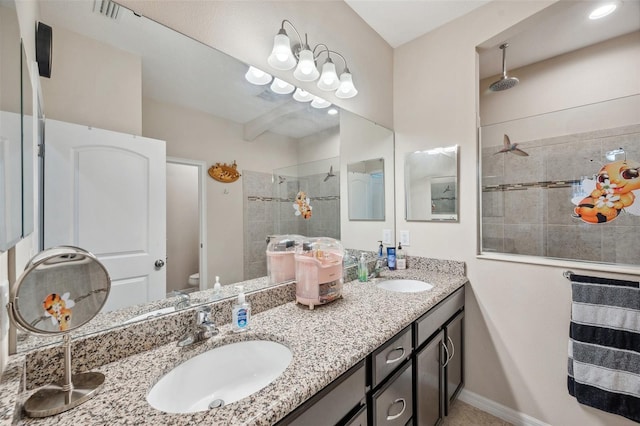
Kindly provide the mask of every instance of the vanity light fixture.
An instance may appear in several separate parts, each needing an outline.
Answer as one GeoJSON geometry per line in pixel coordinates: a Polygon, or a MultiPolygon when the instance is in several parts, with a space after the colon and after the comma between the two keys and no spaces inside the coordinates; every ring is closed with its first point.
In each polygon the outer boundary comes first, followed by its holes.
{"type": "Polygon", "coordinates": [[[281,27],[274,39],[273,49],[267,60],[270,66],[279,70],[290,70],[295,67],[293,75],[299,81],[309,82],[318,80],[317,85],[323,91],[335,91],[336,98],[347,99],[356,96],[358,92],[353,83],[353,78],[344,56],[330,49],[324,44],[320,43],[311,49],[308,43],[307,33],[303,41],[300,34],[291,22],[285,19],[281,22],[281,27]],[[332,54],[341,58],[344,63],[344,70],[339,76],[332,58],[332,54]],[[299,42],[292,45],[285,28],[285,23],[291,27],[298,37],[299,42]],[[326,53],[327,57],[322,66],[322,74],[318,70],[316,62],[322,53],[326,53]]]}
{"type": "Polygon", "coordinates": [[[295,89],[296,88],[292,85],[276,77],[273,81],[270,87],[272,91],[278,94],[288,94],[292,93],[295,89]]]}
{"type": "Polygon", "coordinates": [[[616,10],[618,6],[618,2],[614,1],[615,2],[609,2],[600,5],[594,9],[592,11],[589,15],[589,19],[594,20],[600,19],[606,17],[612,13],[616,10]]]}
{"type": "Polygon", "coordinates": [[[269,74],[251,65],[245,75],[246,80],[255,85],[265,85],[271,82],[273,77],[269,74]]]}

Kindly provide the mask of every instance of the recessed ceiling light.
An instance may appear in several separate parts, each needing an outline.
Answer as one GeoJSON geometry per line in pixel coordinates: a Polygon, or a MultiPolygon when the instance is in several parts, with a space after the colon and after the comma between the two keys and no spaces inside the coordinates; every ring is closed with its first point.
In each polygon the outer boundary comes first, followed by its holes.
{"type": "Polygon", "coordinates": [[[609,3],[603,4],[594,9],[589,15],[589,19],[594,20],[602,18],[607,16],[615,11],[618,5],[615,1],[614,3],[609,3]]]}
{"type": "Polygon", "coordinates": [[[330,115],[336,115],[338,114],[338,110],[334,108],[332,108],[327,111],[327,113],[330,115]]]}

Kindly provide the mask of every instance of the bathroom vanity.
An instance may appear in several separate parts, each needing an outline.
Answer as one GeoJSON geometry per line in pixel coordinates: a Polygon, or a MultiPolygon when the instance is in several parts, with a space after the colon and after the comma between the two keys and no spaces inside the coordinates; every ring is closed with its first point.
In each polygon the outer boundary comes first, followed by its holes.
{"type": "MultiPolygon", "coordinates": [[[[22,424],[61,425],[120,423],[153,424],[209,424],[234,425],[313,424],[304,420],[310,417],[325,423],[349,419],[353,424],[405,424],[417,419],[419,424],[429,424],[446,413],[447,404],[462,382],[461,324],[459,320],[464,301],[464,286],[467,281],[462,262],[443,262],[420,269],[417,259],[407,271],[385,271],[385,278],[406,278],[422,280],[434,284],[432,290],[416,293],[399,293],[378,288],[373,282],[361,283],[354,281],[344,284],[343,298],[312,311],[290,301],[254,315],[251,330],[244,333],[232,333],[228,317],[218,321],[220,334],[199,344],[179,349],[175,341],[92,369],[106,375],[104,387],[96,397],[82,406],[55,416],[42,419],[4,417],[6,424],[18,421],[22,424]],[[237,402],[207,411],[184,414],[169,414],[153,409],[146,400],[149,390],[166,373],[186,360],[216,347],[240,340],[275,340],[291,349],[292,360],[288,368],[265,388],[237,402]],[[434,403],[423,415],[424,399],[434,403]],[[341,397],[342,389],[348,389],[349,399],[341,397]],[[321,409],[328,400],[332,410],[321,409]],[[335,413],[336,419],[328,419],[329,413],[335,413]],[[419,402],[414,402],[414,393],[419,402]]],[[[124,336],[134,344],[145,345],[144,339],[153,340],[156,333],[152,331],[144,335],[132,333],[133,324],[122,329],[124,336]]],[[[145,322],[161,334],[159,318],[145,322]]],[[[24,401],[34,390],[18,394],[18,402],[24,401]]],[[[108,341],[103,341],[100,352],[111,352],[108,341]]],[[[82,355],[77,350],[74,356],[82,369],[82,355]]],[[[165,322],[181,313],[165,316],[165,322]]],[[[32,372],[26,377],[38,377],[32,372]]]]}

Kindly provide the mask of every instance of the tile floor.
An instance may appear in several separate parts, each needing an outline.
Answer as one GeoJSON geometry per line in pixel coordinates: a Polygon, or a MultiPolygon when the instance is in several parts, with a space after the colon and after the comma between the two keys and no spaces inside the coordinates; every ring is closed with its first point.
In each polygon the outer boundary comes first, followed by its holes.
{"type": "Polygon", "coordinates": [[[511,424],[490,414],[480,410],[457,399],[451,406],[451,413],[445,419],[441,426],[468,426],[472,425],[485,426],[511,426],[511,424]]]}

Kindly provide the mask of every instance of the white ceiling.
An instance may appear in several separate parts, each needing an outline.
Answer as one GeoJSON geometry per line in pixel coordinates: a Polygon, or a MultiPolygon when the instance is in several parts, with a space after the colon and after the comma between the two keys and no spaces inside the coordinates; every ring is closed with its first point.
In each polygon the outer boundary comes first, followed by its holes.
{"type": "Polygon", "coordinates": [[[489,2],[488,0],[360,0],[344,0],[348,5],[373,29],[394,48],[414,39],[435,29],[489,2]]]}
{"type": "MultiPolygon", "coordinates": [[[[603,1],[595,0],[580,1],[572,0],[561,0],[497,36],[481,44],[478,48],[480,64],[480,78],[494,76],[502,73],[502,52],[498,46],[504,42],[509,42],[506,62],[508,70],[517,68],[547,59],[628,33],[640,30],[640,0],[622,0],[617,11],[603,19],[591,22],[588,18],[589,12],[603,1]]],[[[371,27],[394,48],[423,35],[490,2],[482,0],[346,0],[344,1],[371,27]]]]}
{"type": "MultiPolygon", "coordinates": [[[[243,124],[257,122],[275,108],[290,110],[285,105],[291,103],[290,95],[276,95],[265,86],[255,86],[248,83],[243,76],[247,66],[231,57],[122,8],[117,22],[93,12],[93,1],[64,0],[60,1],[40,0],[42,20],[52,26],[58,25],[141,56],[143,67],[143,95],[151,98],[199,110],[243,124]]],[[[589,21],[587,17],[589,10],[597,1],[562,0],[478,46],[481,78],[499,75],[501,71],[501,52],[498,46],[506,40],[510,45],[507,52],[507,71],[640,29],[640,0],[623,0],[618,11],[608,17],[598,21],[589,21]]],[[[399,46],[486,4],[487,0],[345,0],[347,4],[392,46],[399,46]]],[[[272,123],[271,131],[297,138],[337,125],[338,116],[329,117],[324,110],[317,110],[306,105],[305,109],[281,117],[272,123]]]]}

